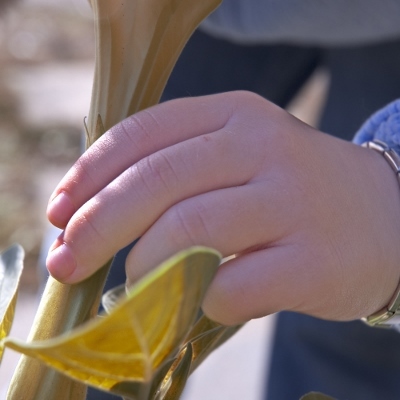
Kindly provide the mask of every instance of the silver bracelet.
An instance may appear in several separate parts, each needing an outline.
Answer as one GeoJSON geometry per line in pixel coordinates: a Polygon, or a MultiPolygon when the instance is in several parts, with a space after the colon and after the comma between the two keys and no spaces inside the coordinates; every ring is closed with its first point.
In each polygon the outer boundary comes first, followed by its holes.
{"type": "MultiPolygon", "coordinates": [[[[366,323],[371,326],[378,327],[384,327],[389,328],[400,325],[400,284],[399,284],[392,298],[387,306],[375,313],[362,319],[366,323]]],[[[394,150],[389,147],[385,143],[378,140],[374,140],[362,144],[363,147],[374,150],[381,154],[389,164],[396,175],[399,185],[400,183],[400,157],[394,150]]]]}

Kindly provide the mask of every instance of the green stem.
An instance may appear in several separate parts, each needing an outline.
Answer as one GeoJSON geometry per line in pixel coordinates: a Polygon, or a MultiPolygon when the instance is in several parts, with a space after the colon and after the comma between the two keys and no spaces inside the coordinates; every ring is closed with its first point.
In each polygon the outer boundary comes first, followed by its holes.
{"type": "MultiPolygon", "coordinates": [[[[58,336],[69,331],[93,317],[97,314],[102,292],[109,268],[110,262],[87,280],[75,285],[68,285],[62,284],[50,277],[48,281],[28,339],[30,341],[38,341],[58,336]]],[[[47,367],[41,362],[26,356],[22,356],[10,385],[7,397],[8,400],[71,400],[83,400],[86,396],[86,385],[75,381],[47,367]]]]}

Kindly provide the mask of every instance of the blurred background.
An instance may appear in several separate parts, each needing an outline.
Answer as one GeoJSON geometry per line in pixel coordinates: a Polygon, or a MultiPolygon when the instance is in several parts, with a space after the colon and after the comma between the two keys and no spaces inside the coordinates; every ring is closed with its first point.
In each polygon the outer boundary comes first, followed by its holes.
{"type": "MultiPolygon", "coordinates": [[[[94,60],[94,41],[91,11],[86,0],[67,0],[60,2],[49,0],[0,0],[0,251],[18,241],[26,251],[25,265],[20,289],[15,321],[12,331],[13,336],[25,338],[31,325],[40,296],[40,286],[43,282],[43,262],[39,258],[45,235],[49,228],[45,213],[48,198],[58,181],[79,155],[81,150],[81,135],[84,116],[88,113],[91,91],[94,60]]],[[[6,389],[19,356],[11,351],[6,351],[0,370],[0,399],[6,399],[6,389]]]]}
{"type": "MultiPolygon", "coordinates": [[[[49,228],[45,215],[47,201],[56,184],[80,154],[84,116],[88,113],[91,91],[94,60],[94,41],[91,10],[86,0],[66,0],[58,2],[53,0],[0,0],[0,32],[0,251],[18,241],[27,252],[12,337],[26,338],[39,300],[43,275],[43,260],[39,259],[45,236],[49,228]]],[[[202,399],[241,399],[256,400],[260,398],[265,375],[266,359],[273,317],[250,322],[237,336],[212,356],[195,374],[184,397],[191,400],[202,399]]],[[[318,114],[318,105],[322,104],[327,80],[326,73],[319,71],[309,82],[296,100],[291,105],[290,110],[301,119],[313,124],[318,114]]],[[[6,398],[6,390],[19,355],[6,350],[0,372],[0,400],[6,398]]]]}
{"type": "Polygon", "coordinates": [[[90,98],[94,51],[94,42],[90,8],[85,0],[57,2],[44,0],[22,0],[11,2],[1,10],[0,23],[0,245],[2,249],[15,242],[19,242],[27,252],[23,283],[24,290],[36,291],[37,287],[36,267],[46,222],[44,215],[47,199],[59,177],[78,156],[80,151],[80,139],[84,117],[88,111],[90,98]]]}

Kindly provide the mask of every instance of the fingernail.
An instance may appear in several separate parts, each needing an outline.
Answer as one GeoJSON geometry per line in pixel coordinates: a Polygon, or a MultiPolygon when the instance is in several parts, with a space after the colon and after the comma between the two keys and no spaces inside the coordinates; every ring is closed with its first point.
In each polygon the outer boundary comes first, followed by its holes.
{"type": "Polygon", "coordinates": [[[76,262],[69,247],[64,243],[50,251],[46,261],[47,268],[50,274],[56,279],[62,282],[72,275],[76,268],[76,262]]]}
{"type": "Polygon", "coordinates": [[[53,198],[50,202],[47,208],[47,214],[50,221],[56,226],[61,228],[65,227],[69,220],[75,212],[75,208],[72,203],[68,195],[64,192],[61,192],[53,198]]]}
{"type": "Polygon", "coordinates": [[[60,234],[55,240],[49,248],[48,252],[50,253],[57,248],[63,244],[64,244],[64,237],[65,231],[64,231],[60,233],[60,234]]]}

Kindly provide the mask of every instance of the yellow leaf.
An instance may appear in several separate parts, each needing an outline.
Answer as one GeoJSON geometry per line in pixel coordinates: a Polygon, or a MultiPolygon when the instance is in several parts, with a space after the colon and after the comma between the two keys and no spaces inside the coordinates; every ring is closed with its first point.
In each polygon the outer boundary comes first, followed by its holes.
{"type": "Polygon", "coordinates": [[[0,254],[0,362],[2,358],[4,348],[1,341],[3,339],[8,335],[11,328],[14,315],[17,297],[17,291],[23,267],[23,262],[24,252],[21,246],[15,245],[6,250],[6,251],[0,254]]]}
{"type": "Polygon", "coordinates": [[[126,286],[127,285],[124,284],[117,286],[107,291],[102,297],[102,305],[106,313],[108,314],[125,298],[127,293],[126,290],[126,286]]]}
{"type": "Polygon", "coordinates": [[[122,382],[138,382],[148,386],[159,368],[163,368],[166,362],[177,355],[181,344],[193,325],[204,295],[220,262],[220,255],[213,250],[202,247],[194,247],[176,255],[151,272],[132,288],[125,299],[115,307],[109,315],[95,319],[87,324],[57,338],[26,344],[17,340],[5,339],[5,345],[26,355],[37,358],[69,376],[90,385],[106,390],[110,390],[122,382]]]}
{"type": "Polygon", "coordinates": [[[174,400],[179,399],[183,391],[190,372],[193,353],[191,343],[188,343],[182,350],[179,355],[179,356],[170,370],[162,383],[158,392],[155,396],[155,400],[174,400]]]}
{"type": "Polygon", "coordinates": [[[191,343],[193,353],[190,372],[192,373],[205,359],[209,354],[235,334],[243,325],[231,326],[225,326],[211,320],[203,314],[201,316],[191,330],[185,341],[191,343]]]}

